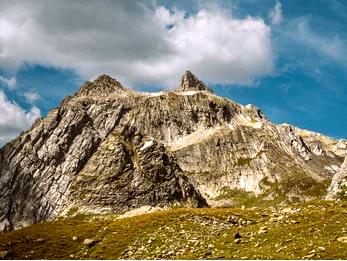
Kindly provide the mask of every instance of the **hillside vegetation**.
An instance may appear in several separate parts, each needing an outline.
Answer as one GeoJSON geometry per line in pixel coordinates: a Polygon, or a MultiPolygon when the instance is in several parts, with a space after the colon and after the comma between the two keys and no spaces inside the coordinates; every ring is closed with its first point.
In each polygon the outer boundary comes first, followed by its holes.
{"type": "Polygon", "coordinates": [[[347,203],[341,202],[337,203],[321,201],[316,201],[287,207],[251,208],[216,208],[186,209],[180,208],[161,211],[134,217],[124,218],[114,215],[77,215],[73,217],[35,224],[22,229],[1,234],[0,239],[0,255],[4,258],[27,259],[347,259],[347,203]]]}

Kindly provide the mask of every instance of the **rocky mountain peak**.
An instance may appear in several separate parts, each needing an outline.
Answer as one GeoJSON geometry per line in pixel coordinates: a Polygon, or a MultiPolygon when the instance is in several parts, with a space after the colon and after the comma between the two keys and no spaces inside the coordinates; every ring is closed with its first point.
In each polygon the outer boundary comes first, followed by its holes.
{"type": "Polygon", "coordinates": [[[121,87],[121,84],[115,79],[108,75],[104,74],[103,74],[99,76],[93,81],[95,84],[99,84],[102,85],[104,84],[109,85],[120,85],[121,87]]]}
{"type": "Polygon", "coordinates": [[[54,109],[44,118],[36,123],[27,131],[0,149],[0,232],[18,228],[45,220],[80,213],[121,213],[144,206],[159,207],[184,206],[192,207],[211,206],[239,206],[247,200],[249,206],[279,204],[323,198],[327,195],[328,184],[332,184],[329,190],[329,197],[334,198],[346,192],[346,163],[340,168],[347,153],[347,143],[287,125],[276,125],[267,120],[258,108],[252,105],[243,106],[225,98],[211,94],[211,90],[188,70],[183,76],[176,93],[166,92],[152,94],[136,92],[123,87],[118,81],[104,74],[91,82],[86,82],[74,96],[65,98],[60,107],[54,109]]]}
{"type": "Polygon", "coordinates": [[[192,73],[188,70],[187,70],[183,76],[181,78],[181,82],[177,89],[175,90],[178,92],[195,91],[199,91],[203,90],[211,92],[213,91],[210,89],[201,81],[192,73]]]}
{"type": "Polygon", "coordinates": [[[119,93],[127,90],[122,86],[120,82],[108,75],[102,74],[104,75],[101,75],[92,82],[87,82],[83,85],[81,87],[77,94],[77,96],[91,96],[95,95],[100,96],[107,96],[112,93],[115,92],[119,93]]]}

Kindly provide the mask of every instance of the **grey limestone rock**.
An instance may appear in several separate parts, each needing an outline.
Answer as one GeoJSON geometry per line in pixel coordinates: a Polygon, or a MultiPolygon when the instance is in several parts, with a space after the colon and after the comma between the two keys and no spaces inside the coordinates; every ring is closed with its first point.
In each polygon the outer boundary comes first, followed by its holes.
{"type": "Polygon", "coordinates": [[[347,198],[347,157],[346,157],[343,164],[342,164],[340,169],[338,173],[334,175],[330,186],[328,190],[328,193],[326,198],[329,200],[337,200],[342,199],[346,200],[347,198]]]}

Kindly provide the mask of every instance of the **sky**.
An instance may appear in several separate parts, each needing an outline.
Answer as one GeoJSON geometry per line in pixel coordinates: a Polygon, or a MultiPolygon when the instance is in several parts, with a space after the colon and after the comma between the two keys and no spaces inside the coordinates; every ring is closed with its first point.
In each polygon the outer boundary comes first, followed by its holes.
{"type": "Polygon", "coordinates": [[[37,118],[46,116],[51,109],[58,106],[63,98],[76,92],[81,84],[102,74],[109,74],[126,86],[141,91],[172,90],[177,86],[185,70],[190,70],[206,83],[217,94],[242,104],[254,104],[264,112],[268,119],[276,123],[287,123],[336,138],[347,138],[347,26],[347,0],[232,0],[203,1],[199,0],[185,1],[162,0],[134,1],[82,0],[68,1],[0,0],[0,146],[17,136],[22,131],[28,129],[37,118]]]}

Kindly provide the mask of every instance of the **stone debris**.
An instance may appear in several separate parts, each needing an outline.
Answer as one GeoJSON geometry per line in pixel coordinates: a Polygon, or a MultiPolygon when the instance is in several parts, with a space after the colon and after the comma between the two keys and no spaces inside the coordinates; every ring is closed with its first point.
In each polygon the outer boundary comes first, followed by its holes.
{"type": "Polygon", "coordinates": [[[268,233],[268,227],[264,226],[262,227],[260,227],[259,231],[258,229],[258,234],[261,234],[268,233]]]}
{"type": "Polygon", "coordinates": [[[318,249],[317,250],[320,252],[325,252],[326,250],[324,247],[320,246],[316,248],[318,249]]]}
{"type": "Polygon", "coordinates": [[[344,243],[347,243],[347,236],[345,236],[337,238],[337,241],[344,243]]]}
{"type": "Polygon", "coordinates": [[[43,238],[39,238],[36,240],[38,243],[42,243],[45,242],[45,239],[43,238]]]}
{"type": "Polygon", "coordinates": [[[234,243],[238,244],[241,243],[242,239],[241,241],[241,238],[238,238],[234,240],[234,243]]]}
{"type": "Polygon", "coordinates": [[[96,244],[97,241],[93,239],[85,239],[83,242],[83,244],[89,247],[94,246],[92,245],[96,244]]]}

